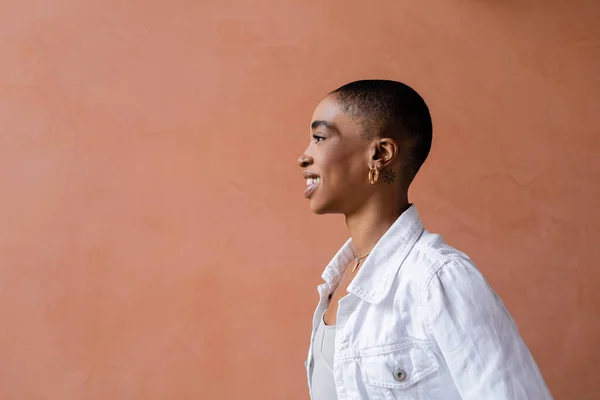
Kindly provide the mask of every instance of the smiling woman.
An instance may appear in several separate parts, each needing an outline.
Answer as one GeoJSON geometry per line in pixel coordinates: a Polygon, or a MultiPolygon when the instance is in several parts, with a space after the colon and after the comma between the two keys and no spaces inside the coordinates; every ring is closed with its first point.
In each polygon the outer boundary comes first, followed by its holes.
{"type": "Polygon", "coordinates": [[[408,202],[409,186],[428,155],[432,139],[432,125],[428,108],[421,96],[408,86],[395,81],[367,80],[347,84],[327,96],[315,109],[310,128],[310,143],[298,161],[307,183],[305,195],[313,212],[344,214],[350,237],[323,272],[325,283],[319,286],[320,300],[314,315],[311,341],[306,365],[311,398],[315,400],[346,399],[413,399],[430,400],[479,399],[544,400],[551,396],[533,358],[501,300],[467,256],[446,244],[440,236],[424,230],[415,206],[408,202]]]}

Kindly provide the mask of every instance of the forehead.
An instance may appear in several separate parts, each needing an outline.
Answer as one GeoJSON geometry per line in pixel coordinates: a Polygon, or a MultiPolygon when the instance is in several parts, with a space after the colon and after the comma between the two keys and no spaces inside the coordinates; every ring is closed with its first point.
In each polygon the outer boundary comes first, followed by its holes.
{"type": "Polygon", "coordinates": [[[339,104],[333,95],[329,95],[318,104],[313,113],[311,121],[311,125],[316,122],[324,122],[327,124],[332,126],[342,134],[351,134],[358,133],[359,129],[359,124],[357,120],[344,112],[339,104]]]}
{"type": "Polygon", "coordinates": [[[330,122],[340,118],[344,114],[334,97],[330,95],[321,101],[314,110],[311,122],[317,120],[322,120],[330,122]]]}

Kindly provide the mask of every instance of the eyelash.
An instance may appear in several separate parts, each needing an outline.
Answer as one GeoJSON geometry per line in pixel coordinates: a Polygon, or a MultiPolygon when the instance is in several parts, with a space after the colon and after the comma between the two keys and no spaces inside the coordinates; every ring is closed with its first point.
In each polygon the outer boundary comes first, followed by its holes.
{"type": "Polygon", "coordinates": [[[325,140],[325,137],[318,135],[314,134],[312,135],[314,140],[315,140],[315,143],[319,143],[321,141],[325,140]]]}

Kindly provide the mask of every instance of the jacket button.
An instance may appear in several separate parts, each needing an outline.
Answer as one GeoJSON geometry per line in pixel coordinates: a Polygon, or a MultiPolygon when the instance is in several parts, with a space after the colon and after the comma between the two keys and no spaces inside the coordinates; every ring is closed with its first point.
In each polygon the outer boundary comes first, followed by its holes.
{"type": "Polygon", "coordinates": [[[394,375],[394,379],[399,382],[403,382],[407,379],[407,375],[405,371],[402,369],[399,368],[395,370],[393,374],[394,375]]]}

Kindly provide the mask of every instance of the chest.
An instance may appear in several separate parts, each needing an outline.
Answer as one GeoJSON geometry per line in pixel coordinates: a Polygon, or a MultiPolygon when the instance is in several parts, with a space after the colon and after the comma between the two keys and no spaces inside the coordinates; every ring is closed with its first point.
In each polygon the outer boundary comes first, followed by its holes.
{"type": "Polygon", "coordinates": [[[329,299],[329,303],[326,310],[324,314],[324,320],[327,326],[331,326],[336,325],[337,321],[337,316],[339,305],[341,300],[349,294],[347,290],[354,277],[354,273],[353,273],[351,268],[347,268],[339,283],[333,292],[328,294],[329,299]]]}
{"type": "Polygon", "coordinates": [[[418,399],[439,399],[452,397],[424,396],[425,391],[433,395],[440,386],[445,375],[443,362],[437,356],[435,347],[428,341],[419,306],[412,289],[408,287],[395,287],[384,300],[375,304],[364,301],[346,290],[351,279],[342,279],[334,292],[327,310],[335,317],[336,333],[335,343],[334,372],[336,385],[340,399],[367,398],[390,399],[395,398],[418,399]]]}

